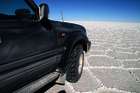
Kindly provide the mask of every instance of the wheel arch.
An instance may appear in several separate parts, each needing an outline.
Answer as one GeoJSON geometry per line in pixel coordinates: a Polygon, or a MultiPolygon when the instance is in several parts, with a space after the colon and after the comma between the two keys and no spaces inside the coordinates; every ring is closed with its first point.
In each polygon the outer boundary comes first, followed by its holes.
{"type": "Polygon", "coordinates": [[[65,73],[65,70],[66,72],[65,67],[68,63],[67,64],[67,60],[73,50],[75,46],[80,44],[81,45],[82,45],[84,51],[87,52],[89,51],[90,45],[91,44],[87,37],[88,36],[83,35],[79,34],[81,35],[77,34],[73,34],[73,36],[71,36],[68,38],[67,39],[65,42],[66,51],[65,52],[62,58],[61,65],[60,63],[60,68],[62,68],[65,73]]]}
{"type": "Polygon", "coordinates": [[[71,41],[73,41],[71,47],[70,46],[70,51],[72,51],[75,46],[78,45],[82,45],[84,51],[87,52],[88,50],[88,44],[89,42],[87,37],[81,37],[77,38],[73,40],[71,41]]]}
{"type": "Polygon", "coordinates": [[[90,42],[89,42],[87,37],[82,35],[78,35],[74,36],[70,38],[65,42],[67,42],[66,45],[67,50],[66,48],[66,54],[65,52],[66,56],[70,56],[68,55],[71,54],[72,51],[76,45],[82,45],[84,51],[87,52],[88,52],[90,44],[90,42]]]}
{"type": "Polygon", "coordinates": [[[79,39],[81,40],[76,41],[71,48],[71,52],[75,46],[80,45],[82,46],[84,51],[87,52],[87,45],[84,39],[79,39]]]}

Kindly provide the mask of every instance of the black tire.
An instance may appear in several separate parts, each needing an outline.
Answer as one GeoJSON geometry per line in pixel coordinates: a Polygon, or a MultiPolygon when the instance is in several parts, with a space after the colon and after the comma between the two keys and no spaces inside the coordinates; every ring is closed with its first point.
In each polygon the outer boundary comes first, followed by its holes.
{"type": "Polygon", "coordinates": [[[66,71],[66,79],[68,82],[75,83],[79,80],[81,76],[83,71],[84,61],[84,54],[83,47],[80,45],[76,45],[78,46],[75,46],[68,58],[67,61],[68,63],[66,67],[67,68],[66,71]]]}

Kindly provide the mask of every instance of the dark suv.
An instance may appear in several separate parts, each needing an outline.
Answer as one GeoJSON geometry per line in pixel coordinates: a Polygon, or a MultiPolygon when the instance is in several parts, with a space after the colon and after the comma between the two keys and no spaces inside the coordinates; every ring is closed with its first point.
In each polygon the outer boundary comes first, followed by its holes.
{"type": "Polygon", "coordinates": [[[38,6],[33,0],[1,0],[0,3],[0,93],[12,93],[10,92],[30,93],[34,92],[39,89],[43,86],[56,79],[56,83],[64,84],[65,79],[66,80],[73,83],[77,82],[81,76],[83,70],[84,62],[84,52],[88,51],[90,47],[90,41],[88,40],[85,28],[79,25],[70,23],[54,21],[48,19],[48,15],[49,11],[47,4],[43,3],[38,6]]]}

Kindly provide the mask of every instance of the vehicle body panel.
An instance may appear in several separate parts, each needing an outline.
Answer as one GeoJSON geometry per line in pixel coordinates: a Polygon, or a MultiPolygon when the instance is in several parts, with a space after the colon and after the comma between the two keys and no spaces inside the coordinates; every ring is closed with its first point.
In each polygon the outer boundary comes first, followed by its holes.
{"type": "Polygon", "coordinates": [[[51,73],[55,72],[56,70],[57,69],[61,67],[62,69],[67,65],[66,60],[69,55],[74,47],[78,44],[81,44],[86,52],[88,51],[91,43],[90,42],[87,37],[86,31],[84,27],[75,24],[50,20],[46,20],[44,19],[46,23],[42,23],[41,21],[37,20],[38,16],[39,16],[38,7],[33,1],[34,0],[25,0],[35,13],[35,15],[21,16],[0,14],[0,41],[1,39],[0,46],[0,92],[3,93],[10,93],[21,88],[34,81],[37,80],[45,75],[49,75],[51,73]],[[51,28],[47,29],[49,25],[51,28]]]}
{"type": "Polygon", "coordinates": [[[52,31],[47,30],[46,28],[39,23],[32,22],[32,20],[27,18],[21,19],[23,18],[16,18],[12,16],[5,16],[6,19],[5,19],[1,17],[0,20],[0,34],[1,38],[0,51],[0,61],[1,59],[0,66],[0,83],[1,81],[0,87],[0,91],[3,93],[3,92],[7,92],[7,93],[19,88],[22,87],[30,82],[35,80],[39,78],[43,75],[50,73],[56,70],[60,61],[63,51],[64,53],[64,48],[62,47],[57,47],[56,34],[52,31]]]}

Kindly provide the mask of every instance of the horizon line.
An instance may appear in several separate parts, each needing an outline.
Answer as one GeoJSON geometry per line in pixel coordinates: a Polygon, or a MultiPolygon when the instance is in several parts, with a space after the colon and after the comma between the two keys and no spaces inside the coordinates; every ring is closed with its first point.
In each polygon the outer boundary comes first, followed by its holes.
{"type": "MultiPolygon", "coordinates": [[[[105,21],[93,20],[92,21],[86,20],[88,21],[82,20],[64,20],[64,22],[82,22],[87,23],[85,22],[92,23],[97,23],[95,22],[103,23],[107,22],[108,23],[140,23],[140,22],[131,21],[133,22],[129,21],[105,21]]],[[[58,20],[61,21],[63,20],[58,20]]]]}

